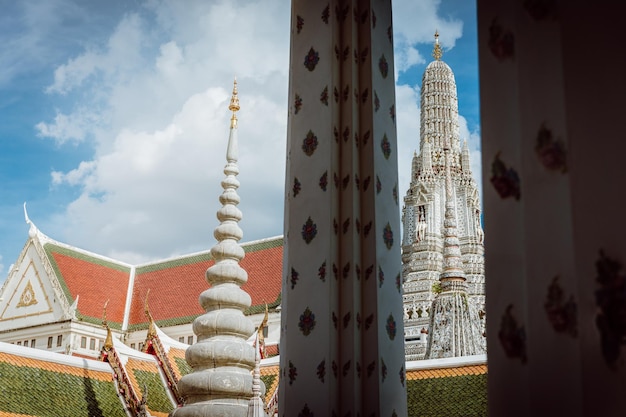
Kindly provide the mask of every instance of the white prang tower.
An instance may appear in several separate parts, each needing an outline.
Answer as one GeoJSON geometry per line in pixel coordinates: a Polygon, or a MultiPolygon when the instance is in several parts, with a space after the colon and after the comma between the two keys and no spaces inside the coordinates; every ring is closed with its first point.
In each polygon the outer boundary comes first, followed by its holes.
{"type": "MultiPolygon", "coordinates": [[[[466,141],[461,148],[459,131],[457,93],[454,75],[450,67],[441,60],[442,50],[435,32],[434,59],[427,67],[422,78],[421,101],[420,154],[413,156],[411,182],[404,199],[403,220],[404,235],[402,245],[404,316],[407,360],[423,359],[426,352],[428,338],[433,336],[430,327],[433,300],[443,290],[440,280],[444,271],[444,248],[448,239],[444,224],[447,202],[449,214],[456,223],[455,240],[458,238],[466,298],[470,307],[472,327],[482,333],[484,328],[484,257],[483,234],[480,219],[480,200],[477,187],[471,172],[469,150],[466,141]],[[446,198],[446,153],[449,161],[449,195],[450,199],[446,198]]],[[[463,353],[458,351],[446,353],[446,356],[458,356],[463,353]]],[[[480,333],[480,343],[484,346],[484,339],[480,333]]]]}

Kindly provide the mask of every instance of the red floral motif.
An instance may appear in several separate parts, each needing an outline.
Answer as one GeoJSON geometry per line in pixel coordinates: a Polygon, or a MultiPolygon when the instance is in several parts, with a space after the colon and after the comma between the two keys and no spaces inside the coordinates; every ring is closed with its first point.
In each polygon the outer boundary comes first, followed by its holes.
{"type": "Polygon", "coordinates": [[[347,376],[348,373],[350,369],[351,365],[351,360],[349,360],[343,365],[342,370],[342,374],[344,377],[347,376]]]}
{"type": "Polygon", "coordinates": [[[321,17],[321,18],[325,24],[328,24],[329,20],[330,13],[329,9],[329,5],[328,4],[322,12],[321,17]]]}
{"type": "Polygon", "coordinates": [[[397,182],[392,191],[393,198],[397,206],[398,204],[398,187],[397,182]]]}
{"type": "Polygon", "coordinates": [[[377,95],[376,91],[375,90],[374,107],[376,113],[379,109],[380,105],[380,101],[377,95]]]}
{"type": "Polygon", "coordinates": [[[302,227],[302,229],[301,234],[306,243],[309,244],[315,237],[317,233],[317,228],[316,224],[314,224],[310,216],[305,223],[302,227]]]}
{"type": "Polygon", "coordinates": [[[488,46],[492,53],[498,60],[502,61],[509,58],[513,60],[515,51],[514,36],[510,30],[506,30],[498,23],[496,18],[494,18],[489,28],[489,35],[488,46]]]}
{"type": "Polygon", "coordinates": [[[345,279],[349,276],[350,268],[351,266],[349,261],[343,268],[342,271],[342,278],[345,279]]]}
{"type": "Polygon", "coordinates": [[[512,314],[513,305],[509,304],[507,307],[501,319],[500,329],[498,334],[498,338],[507,356],[513,358],[520,358],[522,363],[526,363],[527,359],[526,352],[526,337],[525,330],[523,326],[518,325],[516,318],[512,314]]]}
{"type": "Polygon", "coordinates": [[[308,336],[315,327],[316,323],[315,318],[315,314],[307,307],[301,315],[300,315],[298,327],[304,336],[308,336]]]}
{"type": "Polygon", "coordinates": [[[313,130],[309,130],[306,136],[303,140],[302,149],[304,153],[308,156],[312,156],[315,151],[318,145],[318,141],[317,136],[311,131],[313,130]]]}
{"type": "Polygon", "coordinates": [[[401,275],[399,272],[396,277],[396,287],[399,293],[402,294],[402,286],[401,275]]]}
{"type": "Polygon", "coordinates": [[[301,184],[297,177],[294,177],[294,181],[292,190],[293,194],[294,197],[298,195],[301,190],[301,184]]]}
{"type": "Polygon", "coordinates": [[[363,191],[366,191],[369,186],[371,179],[371,178],[369,175],[363,182],[363,191]]]}
{"type": "Polygon", "coordinates": [[[375,265],[371,265],[366,269],[365,274],[365,280],[368,280],[373,272],[374,266],[375,265]]]}
{"type": "Polygon", "coordinates": [[[320,95],[320,100],[324,105],[328,105],[328,96],[329,98],[328,91],[328,86],[326,86],[320,95]]]}
{"type": "Polygon", "coordinates": [[[387,374],[387,367],[382,357],[381,358],[381,371],[382,381],[384,382],[386,378],[387,374]]]}
{"type": "Polygon", "coordinates": [[[324,382],[325,374],[325,359],[318,364],[316,373],[318,378],[319,379],[323,382],[324,382]]]}
{"type": "Polygon", "coordinates": [[[555,171],[563,173],[567,172],[567,153],[565,149],[565,146],[562,140],[554,138],[551,130],[546,127],[545,123],[543,123],[540,128],[537,135],[537,141],[535,147],[535,151],[540,161],[544,167],[551,171],[555,171]]]}
{"type": "Polygon", "coordinates": [[[381,148],[385,159],[389,159],[389,157],[391,153],[391,146],[390,142],[387,137],[385,133],[381,141],[381,148]]]}
{"type": "Polygon", "coordinates": [[[618,261],[608,257],[601,249],[599,258],[595,263],[597,275],[596,280],[600,287],[595,293],[596,304],[598,311],[596,318],[596,325],[600,333],[602,355],[609,366],[615,369],[620,355],[621,346],[626,344],[626,276],[622,271],[622,264],[618,261]]]}
{"type": "Polygon", "coordinates": [[[345,330],[349,324],[351,317],[351,313],[349,312],[345,314],[343,318],[343,327],[345,330]]]}
{"type": "Polygon", "coordinates": [[[389,113],[391,118],[395,125],[396,119],[396,114],[395,105],[392,105],[390,108],[389,113]]]}
{"type": "Polygon", "coordinates": [[[382,189],[382,185],[380,180],[377,174],[376,177],[376,190],[378,195],[380,193],[382,189]]]}
{"type": "Polygon", "coordinates": [[[297,369],[290,360],[289,362],[288,367],[288,372],[289,384],[292,385],[295,380],[297,376],[297,369]]]}
{"type": "Polygon", "coordinates": [[[297,23],[296,21],[297,34],[299,34],[303,28],[304,20],[301,16],[297,15],[296,17],[297,23]]]}
{"type": "Polygon", "coordinates": [[[318,270],[318,275],[319,279],[323,282],[325,282],[326,274],[326,261],[324,261],[318,270]]]}
{"type": "Polygon", "coordinates": [[[384,273],[381,267],[379,265],[378,270],[379,289],[381,287],[382,287],[385,278],[384,277],[384,273]]]}
{"type": "Polygon", "coordinates": [[[319,57],[319,53],[316,51],[311,47],[308,53],[305,57],[304,61],[304,65],[309,71],[313,71],[318,63],[320,58],[319,57]]]}
{"type": "Polygon", "coordinates": [[[291,284],[291,289],[295,289],[294,288],[297,283],[299,279],[299,274],[292,266],[291,271],[291,276],[290,280],[291,284]]]}
{"type": "Polygon", "coordinates": [[[383,79],[387,79],[386,78],[388,74],[389,67],[386,59],[384,55],[384,53],[379,59],[379,69],[383,79]]]}
{"type": "Polygon", "coordinates": [[[387,223],[383,230],[383,240],[388,250],[393,246],[393,232],[389,223],[387,223]]]}
{"type": "Polygon", "coordinates": [[[328,180],[328,173],[326,170],[323,175],[320,177],[319,181],[319,185],[322,190],[325,191],[327,190],[328,180]]]}
{"type": "Polygon", "coordinates": [[[549,286],[544,308],[548,316],[548,319],[556,332],[562,333],[566,333],[573,337],[577,337],[577,306],[572,295],[565,303],[563,290],[559,284],[559,277],[555,276],[549,286]]]}
{"type": "Polygon", "coordinates": [[[332,267],[333,273],[335,280],[337,280],[338,276],[338,269],[335,263],[333,263],[332,267]]]}
{"type": "Polygon", "coordinates": [[[519,176],[513,168],[508,168],[500,158],[500,154],[499,152],[495,155],[491,170],[492,175],[490,181],[501,198],[507,198],[512,196],[518,201],[521,195],[519,176]]]}
{"type": "Polygon", "coordinates": [[[363,144],[364,146],[367,145],[368,142],[370,137],[370,132],[368,129],[363,136],[363,144]]]}
{"type": "Polygon", "coordinates": [[[402,366],[399,372],[400,379],[402,386],[404,386],[405,380],[405,373],[404,366],[402,366]]]}
{"type": "Polygon", "coordinates": [[[395,338],[397,330],[396,322],[392,314],[390,314],[387,319],[385,328],[390,339],[392,342],[395,338]]]}
{"type": "Polygon", "coordinates": [[[294,104],[294,114],[298,114],[302,106],[302,98],[297,94],[295,95],[294,104]]]}

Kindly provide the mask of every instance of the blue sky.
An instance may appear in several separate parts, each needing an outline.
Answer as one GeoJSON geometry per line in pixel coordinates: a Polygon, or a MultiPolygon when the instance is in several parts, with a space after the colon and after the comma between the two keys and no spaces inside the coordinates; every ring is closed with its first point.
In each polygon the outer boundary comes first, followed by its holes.
{"type": "MultiPolygon", "coordinates": [[[[213,234],[229,124],[228,102],[234,74],[238,78],[242,108],[239,119],[242,227],[246,241],[282,234],[282,223],[287,106],[290,7],[288,0],[236,1],[117,0],[90,2],[75,0],[31,0],[27,2],[0,0],[0,40],[4,46],[0,52],[0,282],[4,280],[10,264],[15,262],[28,236],[22,206],[26,201],[29,215],[41,231],[56,240],[132,263],[208,249],[214,244],[213,234]]],[[[431,57],[434,30],[438,28],[445,53],[443,59],[453,68],[458,83],[462,138],[469,140],[476,178],[480,176],[478,85],[475,3],[467,0],[398,0],[394,2],[394,27],[400,188],[403,194],[408,186],[411,154],[419,145],[419,90],[422,74],[431,57]]]]}

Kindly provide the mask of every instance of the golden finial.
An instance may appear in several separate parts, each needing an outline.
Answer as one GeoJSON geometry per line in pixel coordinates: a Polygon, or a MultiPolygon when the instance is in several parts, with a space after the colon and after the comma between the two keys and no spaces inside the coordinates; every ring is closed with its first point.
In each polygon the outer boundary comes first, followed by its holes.
{"type": "Polygon", "coordinates": [[[147,336],[150,338],[156,336],[156,330],[153,318],[149,310],[148,302],[148,298],[150,290],[149,288],[146,294],[144,308],[144,312],[147,317],[149,320],[149,327],[147,336]]]}
{"type": "Polygon", "coordinates": [[[237,83],[236,79],[235,77],[234,83],[231,100],[230,101],[229,109],[233,112],[231,119],[231,128],[236,128],[237,126],[237,121],[236,112],[240,110],[239,100],[238,98],[237,83]]]}
{"type": "Polygon", "coordinates": [[[440,60],[443,54],[443,52],[440,45],[439,44],[439,35],[437,29],[434,35],[435,39],[434,49],[433,52],[433,56],[436,60],[440,60]]]}
{"type": "Polygon", "coordinates": [[[113,347],[113,340],[111,331],[108,325],[107,319],[106,316],[106,311],[108,304],[109,300],[107,300],[104,305],[103,310],[103,325],[106,329],[107,331],[107,335],[104,344],[104,350],[107,351],[111,350],[113,347]]]}

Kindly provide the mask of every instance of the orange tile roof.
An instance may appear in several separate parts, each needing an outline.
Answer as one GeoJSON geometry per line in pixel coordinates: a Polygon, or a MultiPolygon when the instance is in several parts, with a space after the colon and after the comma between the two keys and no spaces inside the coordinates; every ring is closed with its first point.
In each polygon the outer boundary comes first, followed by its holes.
{"type": "Polygon", "coordinates": [[[265,366],[260,368],[260,373],[261,377],[273,377],[270,386],[266,386],[266,391],[264,401],[267,405],[278,387],[279,381],[279,365],[272,365],[270,366],[265,366]]]}
{"type": "Polygon", "coordinates": [[[455,367],[428,369],[408,370],[406,373],[406,380],[414,380],[436,378],[442,378],[469,375],[481,375],[487,373],[487,364],[481,364],[477,365],[471,365],[455,367]]]}
{"type": "Polygon", "coordinates": [[[77,310],[78,317],[84,316],[97,323],[102,319],[104,303],[109,300],[107,308],[107,319],[113,327],[119,327],[123,321],[127,290],[128,290],[130,269],[126,267],[92,257],[51,244],[46,244],[45,248],[59,279],[70,297],[70,303],[79,295],[80,297],[77,310]]]}
{"type": "MultiPolygon", "coordinates": [[[[151,314],[159,325],[173,325],[172,320],[180,319],[179,323],[189,322],[195,317],[205,312],[198,303],[200,293],[210,287],[205,278],[205,271],[214,264],[209,251],[201,254],[139,268],[136,273],[129,325],[148,324],[144,312],[144,302],[147,291],[150,290],[149,302],[151,314]]],[[[246,251],[245,257],[239,264],[248,272],[248,281],[242,288],[251,295],[252,301],[251,306],[262,306],[266,303],[270,304],[278,300],[281,291],[282,261],[282,238],[268,243],[264,242],[247,246],[242,245],[246,251]]]]}
{"type": "Polygon", "coordinates": [[[0,362],[9,364],[15,366],[27,367],[42,370],[55,372],[92,379],[94,380],[107,381],[107,382],[112,380],[112,376],[111,372],[107,372],[80,367],[62,364],[56,362],[16,355],[0,352],[0,362]]]}
{"type": "Polygon", "coordinates": [[[182,369],[178,364],[184,363],[186,364],[185,354],[185,350],[171,347],[167,353],[167,356],[177,379],[180,380],[184,375],[188,373],[188,369],[182,369]]]}

